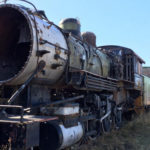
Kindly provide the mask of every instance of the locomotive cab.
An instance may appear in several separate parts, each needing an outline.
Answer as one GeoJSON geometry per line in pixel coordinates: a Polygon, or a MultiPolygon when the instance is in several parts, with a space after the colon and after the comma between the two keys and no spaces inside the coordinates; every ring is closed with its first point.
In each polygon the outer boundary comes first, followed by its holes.
{"type": "Polygon", "coordinates": [[[123,47],[119,46],[113,46],[109,45],[111,46],[102,46],[98,48],[101,50],[112,58],[113,61],[111,65],[113,66],[111,70],[111,75],[112,77],[126,82],[133,83],[134,88],[138,90],[138,89],[141,90],[142,86],[142,75],[141,77],[142,71],[142,64],[145,63],[135,52],[128,48],[123,47]]]}

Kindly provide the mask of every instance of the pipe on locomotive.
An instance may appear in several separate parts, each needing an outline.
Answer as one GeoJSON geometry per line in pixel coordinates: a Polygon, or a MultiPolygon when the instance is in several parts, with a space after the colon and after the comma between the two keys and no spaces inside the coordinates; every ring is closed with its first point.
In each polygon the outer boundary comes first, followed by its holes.
{"type": "Polygon", "coordinates": [[[43,18],[43,16],[23,6],[10,4],[4,4],[0,6],[0,73],[1,71],[0,78],[0,84],[17,85],[24,83],[33,73],[36,69],[38,64],[42,59],[46,64],[43,71],[39,72],[36,77],[40,80],[48,80],[50,84],[55,83],[62,75],[65,69],[66,64],[68,57],[67,52],[68,54],[68,49],[66,40],[63,34],[59,28],[43,18]],[[58,53],[59,58],[54,56],[58,53]]]}

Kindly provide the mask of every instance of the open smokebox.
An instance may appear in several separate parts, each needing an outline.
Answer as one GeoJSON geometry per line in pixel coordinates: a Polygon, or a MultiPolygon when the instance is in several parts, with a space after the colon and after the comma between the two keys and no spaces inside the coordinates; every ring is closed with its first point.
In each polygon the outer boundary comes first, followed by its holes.
{"type": "Polygon", "coordinates": [[[32,45],[31,38],[31,33],[29,25],[27,20],[25,16],[19,10],[9,7],[2,6],[1,8],[0,6],[0,81],[10,80],[16,76],[24,67],[27,61],[30,54],[31,46],[32,45]]]}

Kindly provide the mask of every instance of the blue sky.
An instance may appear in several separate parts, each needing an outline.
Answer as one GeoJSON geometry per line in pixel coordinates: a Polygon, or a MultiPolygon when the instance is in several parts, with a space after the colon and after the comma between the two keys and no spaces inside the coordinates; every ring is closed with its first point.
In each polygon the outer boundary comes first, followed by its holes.
{"type": "Polygon", "coordinates": [[[97,45],[101,46],[102,45],[109,45],[107,44],[119,45],[131,48],[141,57],[146,61],[146,65],[150,67],[150,0],[29,0],[36,5],[38,9],[45,10],[46,13],[49,19],[56,24],[58,24],[60,20],[64,18],[71,17],[79,18],[81,25],[81,31],[91,31],[95,33],[97,37],[97,45]]]}

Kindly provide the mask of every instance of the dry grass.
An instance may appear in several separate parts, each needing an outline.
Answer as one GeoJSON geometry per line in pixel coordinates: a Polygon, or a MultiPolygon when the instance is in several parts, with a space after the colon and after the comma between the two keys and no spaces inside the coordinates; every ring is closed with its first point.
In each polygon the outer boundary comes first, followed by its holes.
{"type": "Polygon", "coordinates": [[[118,131],[112,131],[111,133],[101,136],[97,141],[91,142],[87,145],[85,147],[85,145],[80,148],[76,148],[79,150],[150,150],[150,113],[148,114],[142,115],[137,118],[134,120],[128,123],[118,131]]]}

